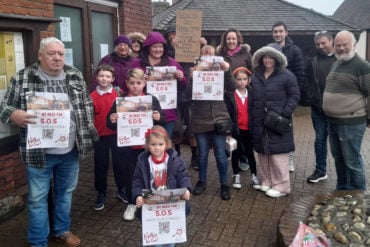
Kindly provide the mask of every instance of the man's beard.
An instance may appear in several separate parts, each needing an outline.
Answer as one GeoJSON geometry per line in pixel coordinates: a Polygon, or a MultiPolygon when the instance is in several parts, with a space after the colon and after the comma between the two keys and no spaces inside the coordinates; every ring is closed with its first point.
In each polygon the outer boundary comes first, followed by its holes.
{"type": "Polygon", "coordinates": [[[347,53],[338,54],[336,51],[335,56],[336,57],[338,61],[347,61],[353,58],[355,54],[355,49],[353,49],[347,53]]]}

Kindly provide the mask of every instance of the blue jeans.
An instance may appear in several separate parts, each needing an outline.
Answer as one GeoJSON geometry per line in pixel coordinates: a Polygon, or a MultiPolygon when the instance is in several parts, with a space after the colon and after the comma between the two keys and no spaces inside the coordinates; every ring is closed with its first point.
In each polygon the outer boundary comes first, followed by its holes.
{"type": "Polygon", "coordinates": [[[167,122],[164,124],[163,125],[163,126],[166,130],[170,139],[172,139],[173,130],[175,125],[175,121],[170,121],[172,122],[167,122]]]}
{"type": "Polygon", "coordinates": [[[365,175],[366,173],[360,151],[363,137],[366,127],[366,123],[350,125],[340,125],[329,123],[329,133],[330,149],[335,161],[337,176],[337,183],[336,190],[366,190],[366,179],[365,175]]]}
{"type": "Polygon", "coordinates": [[[311,110],[311,116],[313,125],[315,132],[315,138],[314,147],[316,159],[316,170],[326,173],[326,169],[327,163],[326,161],[327,157],[327,150],[328,128],[328,123],[326,115],[322,112],[316,111],[312,109],[311,110]]]}
{"type": "Polygon", "coordinates": [[[72,193],[77,185],[79,169],[78,152],[76,148],[69,153],[62,155],[46,155],[45,168],[37,168],[27,165],[26,172],[27,172],[28,194],[28,213],[29,217],[28,232],[28,242],[33,246],[47,246],[48,242],[48,237],[50,233],[48,209],[48,204],[47,200],[50,187],[51,178],[53,178],[53,196],[54,200],[53,205],[52,234],[59,236],[69,231],[71,222],[70,215],[72,197],[72,193]]]}
{"type": "Polygon", "coordinates": [[[217,134],[214,132],[208,132],[206,133],[199,133],[195,135],[197,142],[199,154],[198,155],[199,177],[199,181],[204,182],[208,181],[207,180],[208,154],[209,154],[209,143],[211,142],[212,144],[219,174],[219,179],[221,184],[227,185],[228,178],[227,176],[228,164],[226,155],[225,151],[226,141],[226,136],[217,134]]]}

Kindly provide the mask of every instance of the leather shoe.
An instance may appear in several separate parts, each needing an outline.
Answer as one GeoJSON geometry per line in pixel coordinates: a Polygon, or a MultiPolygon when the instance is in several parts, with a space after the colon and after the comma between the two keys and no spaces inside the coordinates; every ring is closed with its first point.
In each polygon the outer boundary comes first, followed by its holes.
{"type": "Polygon", "coordinates": [[[230,187],[227,185],[221,185],[220,195],[222,200],[230,200],[230,187]]]}
{"type": "Polygon", "coordinates": [[[80,246],[81,240],[79,238],[69,231],[65,233],[64,234],[59,236],[55,236],[55,239],[60,242],[63,242],[66,247],[75,247],[80,246]]]}
{"type": "Polygon", "coordinates": [[[206,182],[198,181],[193,191],[194,196],[195,195],[199,195],[205,192],[207,187],[207,186],[206,182]]]}

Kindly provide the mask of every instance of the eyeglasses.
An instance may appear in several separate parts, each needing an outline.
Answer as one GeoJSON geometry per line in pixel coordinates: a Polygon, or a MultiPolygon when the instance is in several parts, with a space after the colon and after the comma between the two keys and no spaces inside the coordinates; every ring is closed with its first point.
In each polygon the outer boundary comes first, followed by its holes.
{"type": "Polygon", "coordinates": [[[327,31],[317,31],[319,32],[315,32],[315,37],[321,35],[322,34],[326,34],[329,32],[327,31]]]}

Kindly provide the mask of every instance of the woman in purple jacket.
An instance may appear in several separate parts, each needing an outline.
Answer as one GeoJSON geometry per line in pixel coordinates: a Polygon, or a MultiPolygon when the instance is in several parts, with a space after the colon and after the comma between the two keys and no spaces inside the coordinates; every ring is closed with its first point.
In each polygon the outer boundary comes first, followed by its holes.
{"type": "MultiPolygon", "coordinates": [[[[130,54],[130,48],[132,44],[130,39],[124,35],[119,35],[114,41],[114,51],[111,53],[103,57],[100,61],[97,67],[102,64],[109,64],[114,68],[115,72],[115,79],[112,84],[113,86],[117,86],[121,88],[124,92],[128,91],[126,84],[127,74],[128,70],[132,67],[132,64],[135,59],[130,54]]],[[[95,78],[92,84],[91,83],[90,91],[94,91],[98,83],[95,78]]]]}
{"type": "MultiPolygon", "coordinates": [[[[132,67],[138,67],[142,69],[147,73],[147,67],[154,66],[175,66],[177,69],[175,75],[177,82],[177,91],[185,90],[186,86],[188,82],[183,69],[174,59],[168,56],[168,48],[165,39],[161,33],[157,32],[152,32],[148,34],[148,35],[143,45],[141,56],[139,60],[133,62],[132,67]]],[[[175,122],[177,118],[177,111],[174,107],[174,109],[167,109],[163,110],[166,118],[166,122],[164,126],[170,138],[171,138],[175,122]]]]}

